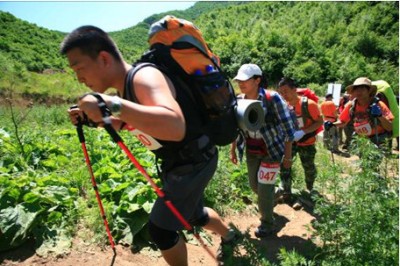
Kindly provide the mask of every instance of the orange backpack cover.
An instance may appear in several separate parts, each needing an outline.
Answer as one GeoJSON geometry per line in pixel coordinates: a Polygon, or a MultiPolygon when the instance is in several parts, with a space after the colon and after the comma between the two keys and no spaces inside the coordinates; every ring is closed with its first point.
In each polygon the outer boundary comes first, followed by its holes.
{"type": "Polygon", "coordinates": [[[156,24],[150,28],[149,39],[150,48],[152,48],[158,44],[169,46],[171,55],[173,58],[184,70],[189,75],[194,74],[198,70],[205,70],[207,65],[220,66],[220,62],[219,57],[214,54],[209,48],[204,39],[199,29],[191,22],[168,15],[162,19],[162,23],[156,24]],[[187,46],[189,42],[193,47],[187,46]]]}

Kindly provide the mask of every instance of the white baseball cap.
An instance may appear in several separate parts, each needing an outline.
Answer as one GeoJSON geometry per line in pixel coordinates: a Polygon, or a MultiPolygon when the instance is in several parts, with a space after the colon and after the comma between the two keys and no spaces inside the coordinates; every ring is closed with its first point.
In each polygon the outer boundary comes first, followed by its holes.
{"type": "Polygon", "coordinates": [[[255,64],[243,64],[239,69],[237,74],[234,78],[234,80],[238,80],[243,81],[247,80],[253,77],[254,76],[262,76],[262,72],[260,68],[260,67],[255,64]]]}

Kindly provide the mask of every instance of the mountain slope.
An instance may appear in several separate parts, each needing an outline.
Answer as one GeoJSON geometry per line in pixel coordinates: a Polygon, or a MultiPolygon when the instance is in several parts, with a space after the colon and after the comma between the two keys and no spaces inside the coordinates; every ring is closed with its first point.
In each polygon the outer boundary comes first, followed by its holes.
{"type": "MultiPolygon", "coordinates": [[[[327,83],[335,82],[344,84],[343,88],[360,76],[367,76],[373,80],[383,79],[389,82],[398,95],[399,73],[399,3],[394,1],[383,2],[198,2],[192,7],[183,11],[174,11],[152,15],[133,27],[119,31],[109,33],[120,48],[123,55],[128,62],[134,62],[147,48],[147,32],[151,24],[168,13],[192,21],[200,28],[213,51],[220,56],[223,67],[229,77],[233,77],[241,64],[251,62],[258,64],[263,69],[270,86],[274,87],[282,76],[290,76],[296,79],[300,86],[312,87],[320,96],[325,93],[327,83]]],[[[32,71],[41,72],[45,69],[67,69],[66,60],[59,55],[58,48],[65,33],[47,30],[17,19],[8,13],[0,12],[0,62],[8,58],[32,71]]]]}

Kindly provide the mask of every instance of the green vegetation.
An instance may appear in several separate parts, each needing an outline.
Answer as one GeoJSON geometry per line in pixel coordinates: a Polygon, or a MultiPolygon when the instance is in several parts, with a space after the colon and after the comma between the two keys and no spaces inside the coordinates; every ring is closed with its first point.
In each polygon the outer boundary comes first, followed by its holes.
{"type": "MultiPolygon", "coordinates": [[[[311,87],[320,95],[324,95],[328,83],[335,82],[343,84],[343,88],[352,83],[358,76],[367,76],[372,80],[384,79],[390,83],[397,95],[399,91],[398,51],[399,37],[399,8],[397,0],[383,2],[199,2],[185,11],[173,11],[169,13],[193,21],[202,31],[214,52],[220,56],[223,67],[229,77],[233,77],[242,63],[252,62],[258,64],[263,68],[271,87],[275,87],[278,80],[284,75],[292,76],[304,87],[311,87]]],[[[2,70],[0,76],[0,95],[9,88],[9,71],[18,72],[13,90],[18,93],[37,91],[51,96],[54,91],[61,91],[60,95],[68,95],[72,99],[83,93],[84,89],[71,84],[71,76],[65,59],[59,55],[58,50],[61,41],[65,34],[44,29],[20,20],[7,13],[0,12],[0,62],[7,62],[12,68],[0,64],[2,70]],[[61,75],[45,74],[44,83],[34,84],[31,71],[42,73],[47,68],[61,75]]],[[[110,33],[117,43],[128,62],[134,62],[147,48],[147,34],[150,24],[167,13],[153,15],[142,22],[128,29],[110,33]]]]}
{"type": "Polygon", "coordinates": [[[275,85],[284,74],[294,77],[303,86],[317,85],[312,88],[320,92],[325,92],[327,83],[334,82],[350,85],[357,76],[369,76],[372,80],[385,79],[398,90],[398,2],[383,2],[377,3],[365,2],[258,2],[250,4],[235,6],[219,11],[205,14],[196,21],[215,52],[220,56],[223,65],[232,77],[242,63],[251,61],[261,66],[265,72],[271,85],[275,85]]]}
{"type": "MultiPolygon", "coordinates": [[[[78,237],[89,244],[108,245],[108,240],[77,135],[65,114],[66,106],[45,107],[40,105],[26,108],[18,108],[10,103],[0,109],[0,193],[0,252],[19,246],[29,239],[34,239],[36,252],[40,255],[65,254],[71,247],[73,238],[78,237]]],[[[319,171],[316,187],[323,197],[315,198],[317,203],[314,210],[318,219],[313,223],[314,233],[313,246],[302,253],[282,247],[277,257],[282,265],[396,265],[398,253],[398,157],[387,157],[372,161],[366,158],[357,161],[351,167],[345,162],[335,162],[322,145],[318,145],[317,164],[319,171]],[[372,172],[378,164],[380,173],[372,172]]],[[[136,169],[117,145],[113,144],[105,130],[84,127],[87,147],[96,180],[113,236],[118,244],[130,245],[135,250],[152,246],[145,226],[156,195],[145,179],[136,169]]],[[[223,214],[243,211],[249,203],[257,201],[248,185],[246,168],[230,164],[228,146],[220,149],[220,160],[217,172],[206,191],[206,203],[223,214]]],[[[273,265],[263,255],[263,251],[248,238],[239,246],[247,252],[234,251],[233,265],[240,262],[244,265],[273,265]]],[[[158,185],[154,156],[126,132],[122,132],[121,136],[141,164],[158,185]]],[[[379,152],[367,139],[358,139],[356,153],[379,156],[379,152]]],[[[294,192],[305,188],[303,172],[298,159],[294,166],[294,192]]]]}
{"type": "Polygon", "coordinates": [[[65,35],[60,32],[48,30],[18,19],[8,13],[0,12],[0,55],[7,56],[12,60],[24,65],[28,71],[40,72],[46,69],[63,69],[67,66],[66,61],[61,58],[58,52],[58,47],[64,36],[65,35]]]}
{"type": "MultiPolygon", "coordinates": [[[[65,34],[41,28],[18,19],[7,13],[0,13],[0,252],[16,247],[33,238],[39,255],[66,253],[70,248],[74,236],[90,244],[109,245],[75,129],[71,125],[64,110],[88,89],[77,82],[65,59],[59,55],[58,48],[65,34]],[[24,96],[34,103],[26,107],[16,104],[24,96]]],[[[283,75],[289,75],[300,81],[300,85],[312,87],[321,97],[330,81],[349,85],[357,76],[367,76],[374,80],[383,79],[389,82],[398,95],[399,74],[398,65],[399,7],[396,1],[381,2],[199,2],[187,10],[167,12],[192,21],[201,29],[214,52],[220,55],[223,66],[229,76],[233,77],[240,65],[249,62],[257,63],[263,68],[272,88],[283,75]]],[[[281,265],[398,265],[399,247],[398,158],[384,158],[377,160],[359,159],[357,166],[333,161],[329,153],[319,145],[317,161],[319,172],[316,186],[323,196],[317,199],[314,244],[319,247],[302,254],[282,248],[278,257],[281,265]],[[381,173],[374,172],[378,163],[381,173]]],[[[85,128],[86,141],[96,179],[113,236],[118,243],[130,245],[136,249],[152,245],[144,227],[156,195],[146,181],[104,131],[85,128]]],[[[245,168],[231,164],[228,157],[228,147],[220,149],[220,163],[216,174],[206,191],[206,202],[224,215],[228,211],[241,212],[255,197],[248,186],[245,168]]],[[[147,48],[146,38],[149,25],[167,13],[154,15],[128,29],[111,33],[127,61],[134,62],[147,48]]],[[[121,136],[139,161],[159,185],[153,155],[142,147],[125,131],[121,136]]],[[[271,265],[251,241],[245,240],[242,247],[246,250],[245,255],[239,252],[234,256],[245,265],[271,265]]],[[[304,188],[301,165],[296,161],[294,167],[294,188],[304,188]]],[[[377,155],[378,151],[364,139],[358,139],[359,153],[377,155]]]]}

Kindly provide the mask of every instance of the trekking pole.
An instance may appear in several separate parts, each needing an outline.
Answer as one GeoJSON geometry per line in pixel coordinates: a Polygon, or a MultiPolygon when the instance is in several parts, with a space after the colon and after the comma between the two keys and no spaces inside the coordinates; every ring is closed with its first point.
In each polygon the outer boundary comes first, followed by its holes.
{"type": "Polygon", "coordinates": [[[379,144],[378,129],[378,120],[375,116],[374,118],[374,122],[375,136],[376,145],[379,146],[378,142],[379,144]]]}
{"type": "Polygon", "coordinates": [[[182,215],[176,208],[171,201],[165,198],[165,194],[155,183],[145,170],[140,164],[124,143],[122,139],[116,131],[112,126],[110,117],[111,113],[108,109],[104,100],[101,96],[95,93],[90,94],[97,98],[101,112],[103,117],[104,127],[111,137],[114,142],[122,149],[131,161],[139,171],[146,179],[152,187],[156,194],[163,200],[166,205],[184,227],[187,231],[192,231],[194,235],[200,244],[213,259],[217,261],[216,256],[212,252],[206,245],[200,236],[186,220],[182,215]]]}
{"type": "Polygon", "coordinates": [[[103,206],[98,190],[97,184],[94,176],[89,156],[87,150],[81,121],[80,120],[76,126],[76,128],[78,136],[84,155],[91,179],[92,185],[96,195],[96,197],[99,207],[101,214],[106,230],[109,240],[111,246],[114,254],[111,265],[113,265],[115,260],[116,254],[115,244],[110,231],[108,223],[103,206]]]}

